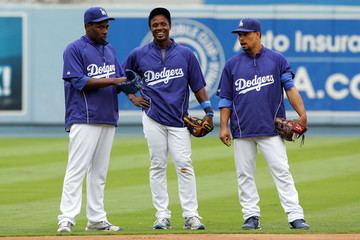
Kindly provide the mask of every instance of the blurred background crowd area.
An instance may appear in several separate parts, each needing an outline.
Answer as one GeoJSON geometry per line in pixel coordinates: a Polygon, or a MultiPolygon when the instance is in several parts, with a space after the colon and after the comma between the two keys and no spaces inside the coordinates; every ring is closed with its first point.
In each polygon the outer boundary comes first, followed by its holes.
{"type": "Polygon", "coordinates": [[[254,0],[250,1],[246,0],[0,0],[0,4],[87,4],[91,5],[110,4],[122,5],[125,4],[135,4],[158,5],[203,5],[209,4],[234,5],[259,5],[257,4],[266,5],[282,4],[291,5],[302,5],[306,4],[315,5],[331,5],[354,6],[359,6],[359,0],[254,0]]]}
{"type": "Polygon", "coordinates": [[[0,3],[11,4],[98,4],[148,4],[152,4],[154,3],[163,5],[172,4],[188,5],[189,4],[202,4],[204,0],[158,0],[156,1],[146,0],[95,0],[0,0],[0,3]]]}

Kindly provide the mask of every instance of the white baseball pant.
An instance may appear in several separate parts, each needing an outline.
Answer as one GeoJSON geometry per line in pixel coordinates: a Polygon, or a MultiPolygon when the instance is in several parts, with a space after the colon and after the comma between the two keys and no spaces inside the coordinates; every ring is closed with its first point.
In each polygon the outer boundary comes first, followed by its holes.
{"type": "Polygon", "coordinates": [[[97,222],[106,220],[106,213],[104,209],[104,191],[108,168],[111,150],[115,133],[115,126],[108,125],[82,124],[75,124],[71,126],[69,137],[69,151],[68,162],[64,179],[63,190],[61,199],[60,210],[61,214],[58,217],[58,223],[69,221],[75,225],[75,217],[80,213],[82,198],[82,188],[85,175],[87,175],[87,206],[86,211],[88,221],[97,222]]]}
{"type": "Polygon", "coordinates": [[[167,164],[168,152],[171,153],[176,170],[178,181],[179,196],[181,205],[183,212],[183,217],[199,216],[197,211],[198,207],[195,175],[192,164],[191,155],[191,141],[190,134],[186,128],[165,126],[156,122],[143,113],[143,128],[145,137],[147,140],[150,157],[150,185],[152,196],[153,205],[157,211],[155,216],[158,218],[171,218],[171,212],[168,208],[169,202],[169,198],[167,190],[167,164]]]}
{"type": "Polygon", "coordinates": [[[260,216],[260,209],[258,205],[259,197],[256,186],[255,177],[257,146],[268,164],[273,179],[277,189],[281,204],[288,217],[288,221],[291,222],[297,219],[304,219],[304,215],[302,207],[299,204],[299,200],[298,195],[291,172],[290,173],[286,151],[286,147],[283,140],[278,136],[273,136],[271,137],[264,137],[246,138],[234,139],[234,156],[237,174],[239,198],[243,214],[245,220],[252,216],[260,216]]]}

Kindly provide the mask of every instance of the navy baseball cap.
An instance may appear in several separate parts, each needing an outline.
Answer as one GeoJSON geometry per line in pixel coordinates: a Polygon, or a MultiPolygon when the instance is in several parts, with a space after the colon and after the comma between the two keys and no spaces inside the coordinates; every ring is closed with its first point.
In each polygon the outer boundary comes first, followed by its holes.
{"type": "Polygon", "coordinates": [[[237,29],[236,27],[236,29],[232,31],[232,33],[247,32],[261,32],[260,22],[258,20],[251,18],[245,18],[241,19],[237,29]]]}
{"type": "Polygon", "coordinates": [[[169,22],[170,27],[171,25],[171,16],[169,11],[165,8],[161,7],[156,7],[158,8],[154,8],[150,13],[148,19],[148,23],[150,27],[150,25],[151,19],[156,16],[158,15],[162,15],[166,17],[169,22]]]}
{"type": "Polygon", "coordinates": [[[105,9],[101,7],[92,7],[88,9],[87,9],[85,13],[84,14],[84,24],[93,23],[101,22],[107,20],[114,20],[114,18],[108,16],[108,15],[105,9]]]}

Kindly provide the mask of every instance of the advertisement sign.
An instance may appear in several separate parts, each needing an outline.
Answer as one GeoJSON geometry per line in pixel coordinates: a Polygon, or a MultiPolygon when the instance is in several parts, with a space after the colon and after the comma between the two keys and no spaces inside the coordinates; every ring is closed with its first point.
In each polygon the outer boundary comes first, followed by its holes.
{"type": "Polygon", "coordinates": [[[12,113],[19,113],[24,110],[23,97],[23,25],[23,18],[20,16],[0,16],[0,92],[0,114],[11,112],[12,113]]]}
{"type": "MultiPolygon", "coordinates": [[[[333,114],[346,116],[360,113],[360,34],[358,30],[360,26],[360,19],[335,18],[330,15],[323,18],[290,18],[258,18],[262,24],[262,41],[264,46],[282,53],[288,60],[295,74],[295,83],[301,94],[308,112],[332,116],[333,114]]],[[[207,89],[215,110],[219,99],[215,94],[224,63],[241,50],[236,34],[230,33],[239,23],[240,18],[228,17],[224,14],[219,17],[215,12],[212,16],[191,16],[181,17],[180,13],[173,18],[171,36],[177,42],[185,45],[192,49],[199,61],[208,85],[207,89]]],[[[117,50],[119,59],[123,61],[131,50],[152,40],[151,33],[148,26],[147,17],[119,17],[117,21],[112,22],[109,40],[117,50]]],[[[120,98],[120,109],[127,110],[137,109],[121,93],[120,98]]],[[[200,109],[193,96],[190,103],[191,109],[200,109]]],[[[287,110],[291,109],[287,102],[287,110]]]]}
{"type": "Polygon", "coordinates": [[[283,20],[270,20],[262,20],[264,28],[263,35],[263,41],[265,45],[284,54],[290,62],[295,73],[295,84],[301,93],[303,97],[307,109],[311,111],[360,111],[360,75],[359,66],[360,60],[359,56],[360,50],[360,34],[356,31],[355,26],[360,26],[360,20],[293,20],[289,19],[283,20]]]}

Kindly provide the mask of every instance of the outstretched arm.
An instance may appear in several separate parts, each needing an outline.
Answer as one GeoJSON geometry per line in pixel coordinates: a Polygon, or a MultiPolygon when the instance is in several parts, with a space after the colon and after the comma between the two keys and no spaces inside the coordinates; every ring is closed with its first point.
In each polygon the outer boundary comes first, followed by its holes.
{"type": "Polygon", "coordinates": [[[94,78],[90,78],[88,79],[86,84],[83,89],[86,90],[90,90],[94,89],[103,88],[112,85],[116,85],[124,82],[128,80],[127,79],[126,77],[122,77],[118,78],[99,78],[101,79],[94,78]]]}

